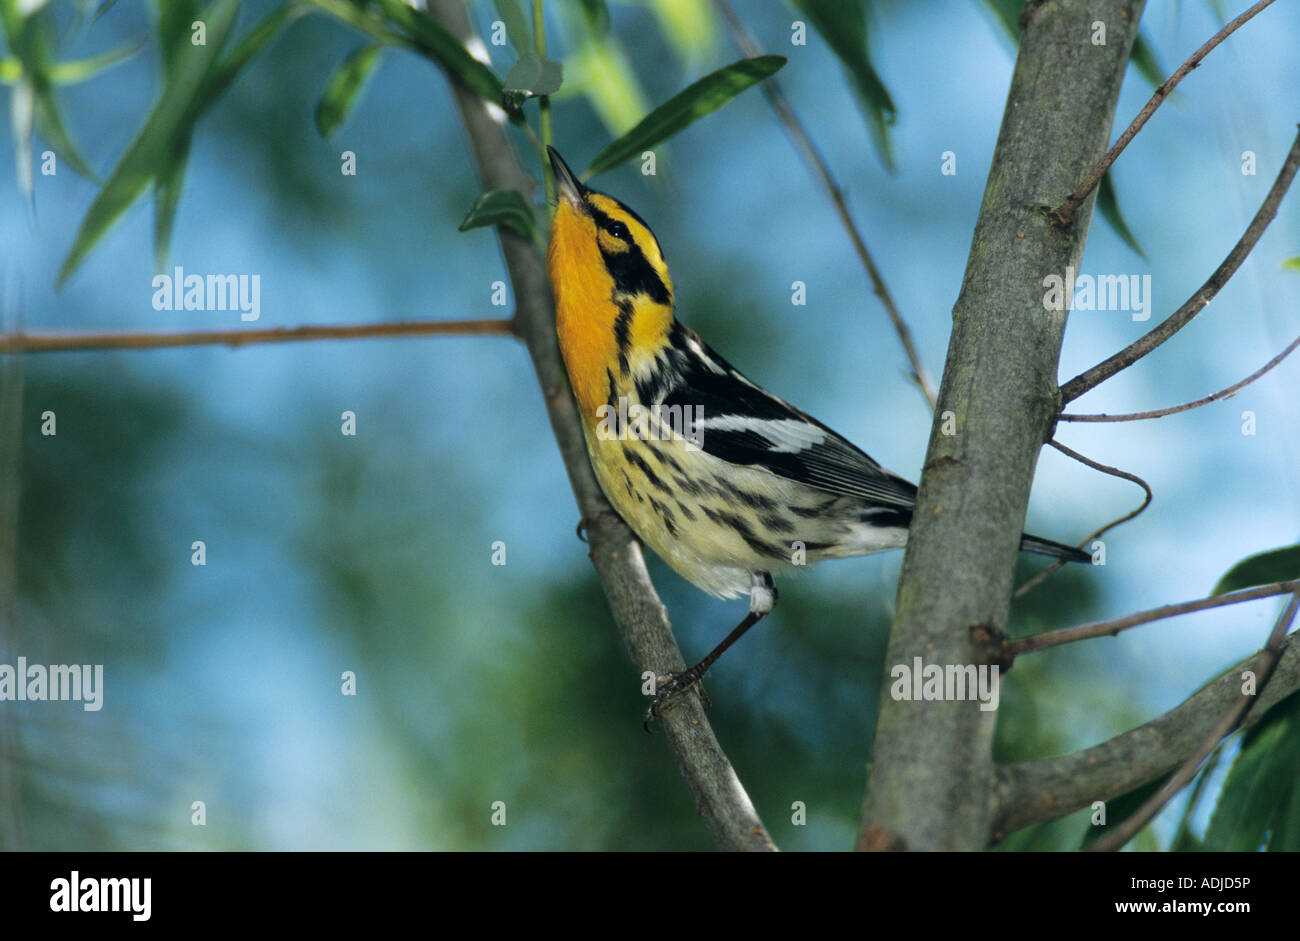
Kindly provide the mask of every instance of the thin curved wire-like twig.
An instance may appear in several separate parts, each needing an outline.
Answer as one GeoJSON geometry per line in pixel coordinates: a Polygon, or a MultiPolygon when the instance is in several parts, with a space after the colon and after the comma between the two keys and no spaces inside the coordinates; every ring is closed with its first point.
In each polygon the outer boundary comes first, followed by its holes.
{"type": "MultiPolygon", "coordinates": [[[[1141,505],[1129,513],[1099,528],[1078,544],[1081,548],[1113,528],[1134,518],[1143,512],[1152,501],[1154,492],[1145,481],[1136,475],[1092,460],[1053,439],[1048,444],[1070,457],[1101,472],[1128,480],[1139,485],[1145,491],[1145,498],[1141,505]]],[[[1062,566],[1064,562],[1058,560],[1045,568],[1016,589],[1011,598],[1019,598],[1035,587],[1062,566]]]]}

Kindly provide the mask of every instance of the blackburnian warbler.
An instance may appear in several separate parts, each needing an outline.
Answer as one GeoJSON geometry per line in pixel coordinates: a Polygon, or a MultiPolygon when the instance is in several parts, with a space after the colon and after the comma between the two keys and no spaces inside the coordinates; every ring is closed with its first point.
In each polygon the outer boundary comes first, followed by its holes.
{"type": "MultiPolygon", "coordinates": [[[[642,218],[618,200],[582,186],[554,149],[548,150],[558,191],[548,247],[548,269],[555,301],[558,340],[580,412],[592,466],[605,495],[639,538],[687,580],[718,598],[749,594],[750,610],[742,622],[698,664],[661,682],[655,704],[695,683],[731,644],[773,609],[778,595],[771,574],[827,559],[862,555],[905,546],[917,491],[915,485],[889,471],[827,426],[751,382],[674,317],[674,288],[657,239],[642,218]]],[[[1076,548],[1025,534],[1020,549],[1071,561],[1091,561],[1090,555],[1076,548]]]]}

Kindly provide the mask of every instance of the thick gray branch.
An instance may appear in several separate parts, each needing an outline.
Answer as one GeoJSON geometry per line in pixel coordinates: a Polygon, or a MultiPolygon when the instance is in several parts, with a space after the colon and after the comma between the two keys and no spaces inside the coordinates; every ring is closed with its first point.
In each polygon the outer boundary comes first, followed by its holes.
{"type": "MultiPolygon", "coordinates": [[[[1087,202],[1064,230],[1051,225],[1042,207],[1074,186],[1105,152],[1120,86],[1143,6],[1143,0],[1062,0],[1029,8],[961,292],[953,312],[954,322],[937,410],[901,576],[886,665],[912,664],[914,656],[943,666],[993,662],[992,638],[1005,626],[1017,552],[1037,457],[1058,410],[1057,366],[1066,312],[1044,309],[1044,278],[1079,263],[1092,207],[1087,202]],[[950,410],[956,415],[957,435],[940,433],[942,414],[950,410]],[[1092,45],[1094,21],[1106,25],[1106,45],[1092,45]]],[[[992,739],[995,712],[980,711],[978,702],[895,702],[886,679],[873,749],[859,847],[937,850],[982,849],[992,834],[992,739]]]]}
{"type": "MultiPolygon", "coordinates": [[[[620,631],[638,668],[665,672],[686,666],[673,638],[665,610],[647,574],[637,541],[604,499],[590,467],[577,410],[570,391],[555,334],[551,292],[544,266],[528,240],[502,227],[499,232],[505,262],[517,300],[516,330],[526,345],[543,392],[546,408],[589,537],[590,552],[620,631]]],[[[666,738],[696,800],[700,814],[721,848],[731,850],[770,850],[775,848],[709,726],[698,698],[692,694],[664,713],[662,723],[666,738]]],[[[517,189],[527,195],[534,190],[534,181],[522,170],[504,131],[475,93],[452,79],[452,89],[470,141],[485,190],[517,189]]],[[[463,40],[471,34],[462,0],[430,0],[429,13],[463,40]]],[[[582,682],[581,676],[560,677],[560,682],[582,682]]],[[[643,734],[634,719],[628,734],[643,734]]]]}
{"type": "MultiPolygon", "coordinates": [[[[1094,747],[1071,754],[998,767],[994,827],[995,839],[1037,822],[1056,819],[1098,800],[1111,800],[1180,766],[1242,695],[1242,671],[1252,664],[1253,656],[1232,667],[1170,712],[1094,747]]],[[[1249,726],[1280,700],[1300,688],[1300,641],[1291,637],[1274,672],[1242,723],[1249,726]]]]}

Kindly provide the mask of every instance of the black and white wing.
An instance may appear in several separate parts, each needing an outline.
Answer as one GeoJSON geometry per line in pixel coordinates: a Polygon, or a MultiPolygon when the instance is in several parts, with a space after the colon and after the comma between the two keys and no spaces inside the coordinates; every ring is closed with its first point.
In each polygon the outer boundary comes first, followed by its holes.
{"type": "Polygon", "coordinates": [[[836,495],[850,496],[890,506],[910,509],[915,504],[916,485],[885,469],[857,447],[820,422],[750,381],[711,349],[692,331],[676,323],[671,341],[674,349],[670,365],[640,391],[643,402],[662,402],[665,406],[699,407],[703,420],[697,423],[702,451],[732,464],[762,468],[781,477],[836,495]]]}

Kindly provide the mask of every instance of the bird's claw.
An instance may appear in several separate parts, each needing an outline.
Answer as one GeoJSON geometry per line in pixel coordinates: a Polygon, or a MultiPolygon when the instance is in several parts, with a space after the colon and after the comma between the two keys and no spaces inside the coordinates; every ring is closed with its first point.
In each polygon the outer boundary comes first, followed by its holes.
{"type": "Polygon", "coordinates": [[[710,707],[710,702],[700,683],[700,677],[691,670],[661,674],[656,677],[655,692],[643,720],[643,726],[648,733],[654,733],[654,724],[661,718],[663,708],[692,688],[698,688],[702,704],[706,710],[710,707]]]}

